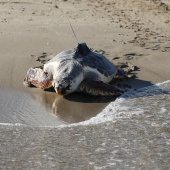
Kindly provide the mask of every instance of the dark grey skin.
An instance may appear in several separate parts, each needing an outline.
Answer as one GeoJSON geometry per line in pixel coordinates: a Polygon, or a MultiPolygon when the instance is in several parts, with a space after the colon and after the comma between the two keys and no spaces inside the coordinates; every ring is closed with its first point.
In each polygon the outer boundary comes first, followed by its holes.
{"type": "Polygon", "coordinates": [[[117,96],[121,94],[125,91],[117,87],[108,84],[120,70],[112,63],[106,58],[104,56],[89,49],[85,43],[80,43],[77,48],[61,52],[56,56],[49,61],[44,65],[43,69],[37,68],[30,68],[27,72],[24,82],[27,86],[34,86],[38,88],[45,89],[49,88],[53,86],[56,92],[61,95],[66,95],[75,92],[75,91],[84,93],[97,96],[117,96]]]}

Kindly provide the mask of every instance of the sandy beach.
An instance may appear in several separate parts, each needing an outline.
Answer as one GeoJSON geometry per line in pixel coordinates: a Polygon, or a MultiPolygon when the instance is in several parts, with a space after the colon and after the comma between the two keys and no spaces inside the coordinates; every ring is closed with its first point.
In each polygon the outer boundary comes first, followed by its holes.
{"type": "MultiPolygon", "coordinates": [[[[64,98],[55,93],[34,88],[28,88],[23,85],[23,80],[27,70],[31,67],[40,66],[41,64],[37,59],[47,60],[64,50],[77,47],[77,43],[70,26],[71,22],[79,42],[86,42],[88,46],[95,50],[102,51],[106,57],[116,65],[127,63],[138,67],[139,70],[133,72],[138,76],[135,78],[129,78],[125,83],[131,86],[132,89],[137,89],[155,84],[162,81],[170,80],[170,4],[169,0],[136,0],[117,1],[115,0],[102,0],[98,1],[88,0],[44,0],[46,1],[21,0],[17,1],[12,0],[8,1],[0,1],[0,53],[1,57],[0,68],[0,123],[17,123],[34,127],[41,126],[56,126],[64,124],[76,123],[84,121],[96,116],[100,112],[115,99],[95,98],[79,94],[74,94],[68,98],[64,98]]],[[[4,130],[2,125],[3,132],[13,133],[11,129],[4,130]]],[[[0,167],[7,167],[5,162],[0,167]]],[[[79,131],[89,129],[82,127],[79,131]]],[[[94,169],[89,164],[88,169],[94,169]]],[[[37,130],[43,133],[43,129],[37,130]]],[[[63,133],[67,133],[67,128],[63,133]]],[[[58,134],[63,131],[53,133],[58,134]]],[[[31,133],[29,128],[28,134],[31,133]]],[[[30,167],[30,164],[25,167],[30,167]]],[[[78,163],[77,167],[80,167],[78,163]]]]}
{"type": "MultiPolygon", "coordinates": [[[[22,99],[26,104],[34,100],[37,104],[41,103],[42,107],[46,107],[46,111],[56,115],[65,121],[71,123],[86,120],[100,112],[110,102],[101,100],[96,101],[96,98],[92,101],[81,102],[81,99],[76,102],[62,98],[54,94],[42,91],[38,89],[31,89],[24,87],[22,83],[26,72],[28,68],[41,65],[36,59],[44,54],[46,60],[53,57],[60,52],[67,49],[74,48],[77,46],[77,42],[73,34],[69,22],[73,26],[79,42],[85,42],[92,48],[99,51],[103,50],[108,58],[115,64],[127,62],[140,68],[137,73],[138,79],[129,79],[128,82],[133,88],[138,88],[164,81],[170,79],[169,74],[170,70],[169,66],[170,62],[169,58],[170,44],[169,28],[170,24],[169,11],[165,8],[165,4],[161,5],[157,2],[135,2],[130,0],[126,3],[111,1],[103,1],[95,2],[82,0],[84,1],[28,1],[18,1],[0,2],[1,8],[1,15],[0,19],[1,23],[0,31],[1,37],[0,47],[1,47],[0,88],[18,89],[22,92],[25,92],[30,95],[22,99]],[[71,105],[74,109],[70,109],[71,105]],[[145,9],[143,12],[141,8],[145,9]]],[[[17,110],[18,105],[13,105],[9,101],[7,107],[12,108],[11,112],[17,110]]],[[[2,101],[8,96],[4,95],[0,100],[2,101]]],[[[22,108],[23,114],[25,109],[22,108]]],[[[76,97],[72,97],[74,101],[76,97]]],[[[21,93],[20,98],[23,98],[21,93]]],[[[33,106],[29,105],[30,109],[33,106]]]]}

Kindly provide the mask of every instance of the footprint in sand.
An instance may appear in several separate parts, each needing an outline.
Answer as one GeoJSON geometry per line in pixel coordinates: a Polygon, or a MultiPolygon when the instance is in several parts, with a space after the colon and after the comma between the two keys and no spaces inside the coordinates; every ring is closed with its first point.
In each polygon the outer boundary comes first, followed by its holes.
{"type": "Polygon", "coordinates": [[[124,63],[119,63],[118,62],[117,67],[122,69],[122,70],[126,72],[126,76],[129,78],[136,78],[137,76],[136,77],[136,73],[134,73],[134,71],[138,71],[141,69],[139,67],[129,64],[131,63],[126,62],[124,63]]]}
{"type": "Polygon", "coordinates": [[[40,61],[39,62],[44,64],[46,62],[45,58],[47,55],[48,54],[44,52],[44,53],[41,54],[43,55],[38,56],[36,60],[36,61],[40,61]]]}
{"type": "Polygon", "coordinates": [[[133,58],[136,56],[144,56],[144,54],[136,53],[137,52],[133,52],[129,53],[122,55],[125,56],[127,60],[135,59],[133,58]]]}
{"type": "Polygon", "coordinates": [[[3,19],[2,21],[1,19],[1,22],[6,23],[8,22],[7,19],[3,19]]]}
{"type": "Polygon", "coordinates": [[[36,61],[41,62],[39,63],[44,64],[54,57],[55,56],[51,53],[49,54],[45,52],[43,52],[39,55],[33,55],[32,53],[31,57],[34,57],[36,61]]]}
{"type": "Polygon", "coordinates": [[[116,60],[120,58],[121,57],[115,56],[117,57],[112,58],[112,60],[116,60]]]}
{"type": "Polygon", "coordinates": [[[170,46],[166,46],[168,47],[164,47],[162,50],[162,52],[170,52],[170,46]]]}
{"type": "MultiPolygon", "coordinates": [[[[109,55],[107,52],[101,49],[97,50],[94,50],[94,52],[96,52],[106,56],[107,55],[109,55]]],[[[93,49],[92,48],[92,50],[93,50],[93,49]]]]}
{"type": "Polygon", "coordinates": [[[156,45],[150,48],[153,50],[160,50],[161,49],[160,45],[156,45]]]}

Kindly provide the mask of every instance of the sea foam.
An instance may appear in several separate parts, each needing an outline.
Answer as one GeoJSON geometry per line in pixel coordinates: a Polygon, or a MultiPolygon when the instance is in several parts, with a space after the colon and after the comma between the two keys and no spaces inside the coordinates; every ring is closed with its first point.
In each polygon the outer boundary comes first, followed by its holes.
{"type": "Polygon", "coordinates": [[[110,103],[106,108],[95,117],[94,117],[87,121],[76,124],[72,124],[72,126],[80,124],[83,125],[97,124],[109,121],[115,122],[117,119],[121,119],[130,118],[134,116],[138,116],[149,112],[155,114],[166,114],[170,115],[170,80],[169,80],[162,83],[160,83],[139,89],[135,90],[131,90],[125,93],[115,100],[115,101],[110,103]]]}

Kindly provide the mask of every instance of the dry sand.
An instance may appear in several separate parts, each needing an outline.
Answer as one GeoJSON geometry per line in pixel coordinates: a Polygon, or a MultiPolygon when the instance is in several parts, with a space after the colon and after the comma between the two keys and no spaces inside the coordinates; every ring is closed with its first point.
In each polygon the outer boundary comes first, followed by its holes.
{"type": "Polygon", "coordinates": [[[110,101],[102,98],[90,98],[86,96],[75,94],[66,99],[51,92],[46,92],[38,89],[25,87],[22,83],[27,69],[41,64],[35,60],[39,57],[45,54],[45,59],[49,58],[66,49],[74,48],[77,44],[76,40],[71,30],[69,21],[73,26],[79,42],[85,42],[94,49],[99,50],[104,50],[106,57],[116,64],[127,62],[140,68],[137,72],[138,79],[129,79],[127,83],[134,88],[139,88],[160,82],[170,79],[170,21],[169,0],[162,1],[156,0],[145,1],[141,0],[136,1],[132,0],[101,0],[93,2],[92,0],[59,0],[61,1],[49,0],[44,1],[22,0],[17,1],[11,0],[9,1],[0,1],[0,53],[1,57],[0,68],[0,101],[1,105],[0,117],[2,123],[20,123],[34,125],[59,125],[64,121],[69,123],[86,120],[95,115],[108,105],[110,101]]]}

